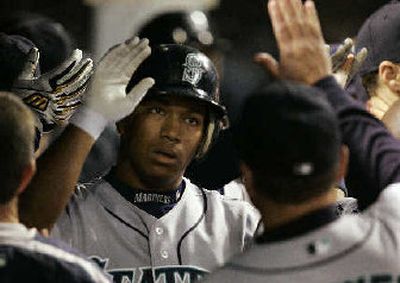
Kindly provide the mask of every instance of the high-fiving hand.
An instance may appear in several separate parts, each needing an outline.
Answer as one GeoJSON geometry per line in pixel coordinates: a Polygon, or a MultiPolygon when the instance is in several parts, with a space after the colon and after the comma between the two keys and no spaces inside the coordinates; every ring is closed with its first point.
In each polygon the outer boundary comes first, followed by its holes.
{"type": "Polygon", "coordinates": [[[316,9],[313,1],[308,0],[303,4],[301,0],[270,0],[268,3],[268,11],[271,19],[273,30],[278,46],[280,53],[280,57],[279,64],[269,53],[261,53],[255,56],[255,60],[262,65],[273,75],[285,79],[309,84],[313,84],[324,77],[332,73],[332,67],[330,59],[326,51],[321,29],[316,9]]]}
{"type": "Polygon", "coordinates": [[[90,58],[82,58],[82,50],[76,49],[68,59],[55,69],[43,74],[39,76],[35,76],[39,63],[39,52],[37,48],[33,48],[28,55],[28,58],[22,72],[14,83],[12,90],[15,93],[33,110],[38,114],[39,119],[43,125],[43,131],[51,130],[54,125],[64,125],[81,103],[81,97],[85,91],[90,77],[92,73],[93,63],[90,58]]]}
{"type": "Polygon", "coordinates": [[[135,108],[140,102],[149,89],[153,86],[154,82],[153,78],[146,78],[142,80],[126,95],[126,87],[129,82],[132,75],[141,63],[150,55],[151,51],[148,40],[135,37],[110,49],[101,60],[97,67],[82,107],[78,112],[71,120],[72,123],[85,131],[95,139],[99,136],[102,131],[107,124],[121,120],[133,112],[135,108]]]}

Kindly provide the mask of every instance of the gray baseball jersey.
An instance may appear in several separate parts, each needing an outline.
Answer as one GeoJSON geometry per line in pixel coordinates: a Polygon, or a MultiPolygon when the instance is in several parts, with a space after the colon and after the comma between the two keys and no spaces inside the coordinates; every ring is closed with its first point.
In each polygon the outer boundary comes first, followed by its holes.
{"type": "Polygon", "coordinates": [[[286,240],[253,245],[244,254],[234,258],[223,268],[206,278],[206,282],[272,282],[277,283],[300,282],[355,283],[400,282],[400,182],[390,186],[381,193],[378,201],[361,214],[355,215],[346,215],[315,230],[297,237],[286,240]]]}
{"type": "Polygon", "coordinates": [[[114,282],[158,282],[188,282],[199,279],[206,273],[220,266],[235,254],[242,251],[252,239],[259,221],[259,214],[252,206],[245,202],[225,198],[218,193],[201,189],[185,179],[186,187],[180,200],[172,210],[159,219],[138,208],[124,198],[107,182],[101,179],[96,183],[89,187],[80,188],[72,198],[69,204],[53,230],[52,235],[65,241],[75,248],[79,249],[95,261],[113,276],[114,282]]]}

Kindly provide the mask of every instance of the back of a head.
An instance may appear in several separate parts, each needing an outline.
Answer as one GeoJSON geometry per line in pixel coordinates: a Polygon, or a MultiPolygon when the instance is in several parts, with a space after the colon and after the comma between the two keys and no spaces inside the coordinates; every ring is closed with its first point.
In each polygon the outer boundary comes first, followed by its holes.
{"type": "Polygon", "coordinates": [[[360,75],[363,76],[369,73],[377,71],[381,62],[387,60],[396,63],[400,63],[400,2],[396,1],[391,1],[391,2],[383,6],[369,17],[364,23],[358,33],[356,44],[356,49],[359,50],[364,47],[368,49],[368,54],[364,62],[359,71],[360,75]]]}
{"type": "Polygon", "coordinates": [[[23,170],[31,161],[34,157],[34,118],[29,108],[17,97],[13,94],[8,92],[0,92],[0,180],[0,204],[7,203],[14,196],[20,182],[23,170]]]}
{"type": "Polygon", "coordinates": [[[286,82],[277,82],[255,92],[249,96],[244,104],[238,124],[234,131],[234,138],[240,158],[250,167],[253,173],[255,186],[258,193],[278,203],[287,204],[300,204],[329,190],[335,179],[336,168],[338,164],[341,142],[340,135],[335,113],[324,99],[324,94],[314,88],[298,84],[286,82]]]}
{"type": "Polygon", "coordinates": [[[0,33],[0,90],[10,90],[14,82],[22,71],[25,65],[28,55],[29,51],[35,46],[31,41],[21,36],[15,35],[7,35],[3,33],[0,33]]]}
{"type": "Polygon", "coordinates": [[[63,26],[63,25],[49,18],[39,14],[24,12],[19,12],[4,18],[0,21],[0,31],[9,34],[20,35],[32,41],[36,45],[40,52],[40,61],[41,71],[44,73],[56,67],[70,56],[74,47],[73,39],[63,26]]]}
{"type": "Polygon", "coordinates": [[[201,11],[178,11],[176,12],[170,12],[162,14],[156,16],[146,23],[138,33],[138,36],[142,38],[148,38],[152,46],[163,44],[182,44],[194,47],[203,51],[208,48],[213,46],[215,42],[214,33],[211,29],[207,15],[201,11]]]}

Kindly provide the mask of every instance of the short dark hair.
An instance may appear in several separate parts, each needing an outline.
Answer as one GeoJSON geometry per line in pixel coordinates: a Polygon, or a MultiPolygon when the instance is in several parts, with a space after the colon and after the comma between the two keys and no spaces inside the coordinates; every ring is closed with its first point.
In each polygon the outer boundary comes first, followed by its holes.
{"type": "Polygon", "coordinates": [[[71,55],[75,46],[75,43],[72,37],[62,24],[54,20],[43,15],[25,11],[20,11],[4,17],[0,20],[0,31],[10,35],[19,35],[31,40],[40,51],[40,68],[42,73],[45,73],[57,67],[71,55]]]}
{"type": "Polygon", "coordinates": [[[18,77],[22,71],[27,61],[28,56],[29,52],[35,45],[29,40],[21,36],[15,35],[7,35],[3,33],[0,33],[0,90],[5,91],[10,91],[14,82],[18,77]]]}
{"type": "Polygon", "coordinates": [[[254,180],[254,185],[257,192],[276,202],[288,204],[303,203],[309,199],[320,195],[331,187],[335,180],[335,175],[339,157],[341,141],[337,119],[335,114],[325,99],[324,93],[313,87],[287,82],[275,82],[267,87],[259,89],[247,98],[244,104],[239,121],[234,131],[234,139],[240,158],[252,169],[254,180]]]}
{"type": "Polygon", "coordinates": [[[31,161],[34,157],[34,118],[32,113],[28,107],[17,97],[11,93],[1,91],[0,94],[0,183],[0,204],[4,204],[10,201],[15,195],[21,180],[23,170],[31,161]]]}
{"type": "Polygon", "coordinates": [[[373,71],[368,73],[367,73],[362,76],[362,84],[366,91],[369,99],[371,97],[376,89],[378,84],[378,80],[379,74],[378,76],[378,71],[373,71]]]}

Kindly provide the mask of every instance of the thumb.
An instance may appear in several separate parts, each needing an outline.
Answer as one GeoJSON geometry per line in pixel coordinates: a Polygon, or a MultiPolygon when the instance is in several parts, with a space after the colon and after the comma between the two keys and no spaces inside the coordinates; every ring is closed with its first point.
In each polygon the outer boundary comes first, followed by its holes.
{"type": "Polygon", "coordinates": [[[36,70],[38,66],[39,58],[39,52],[37,48],[33,47],[29,52],[27,56],[27,60],[18,78],[20,80],[32,80],[34,77],[36,70]]]}
{"type": "Polygon", "coordinates": [[[148,91],[155,83],[155,82],[153,78],[146,78],[144,79],[143,79],[136,85],[134,87],[126,96],[124,100],[125,116],[120,118],[124,118],[134,111],[137,106],[141,101],[148,91]]]}
{"type": "Polygon", "coordinates": [[[272,57],[273,56],[268,53],[257,53],[254,57],[254,62],[258,64],[262,67],[263,67],[266,72],[271,75],[276,79],[280,78],[279,68],[279,64],[276,60],[276,59],[272,57]]]}

